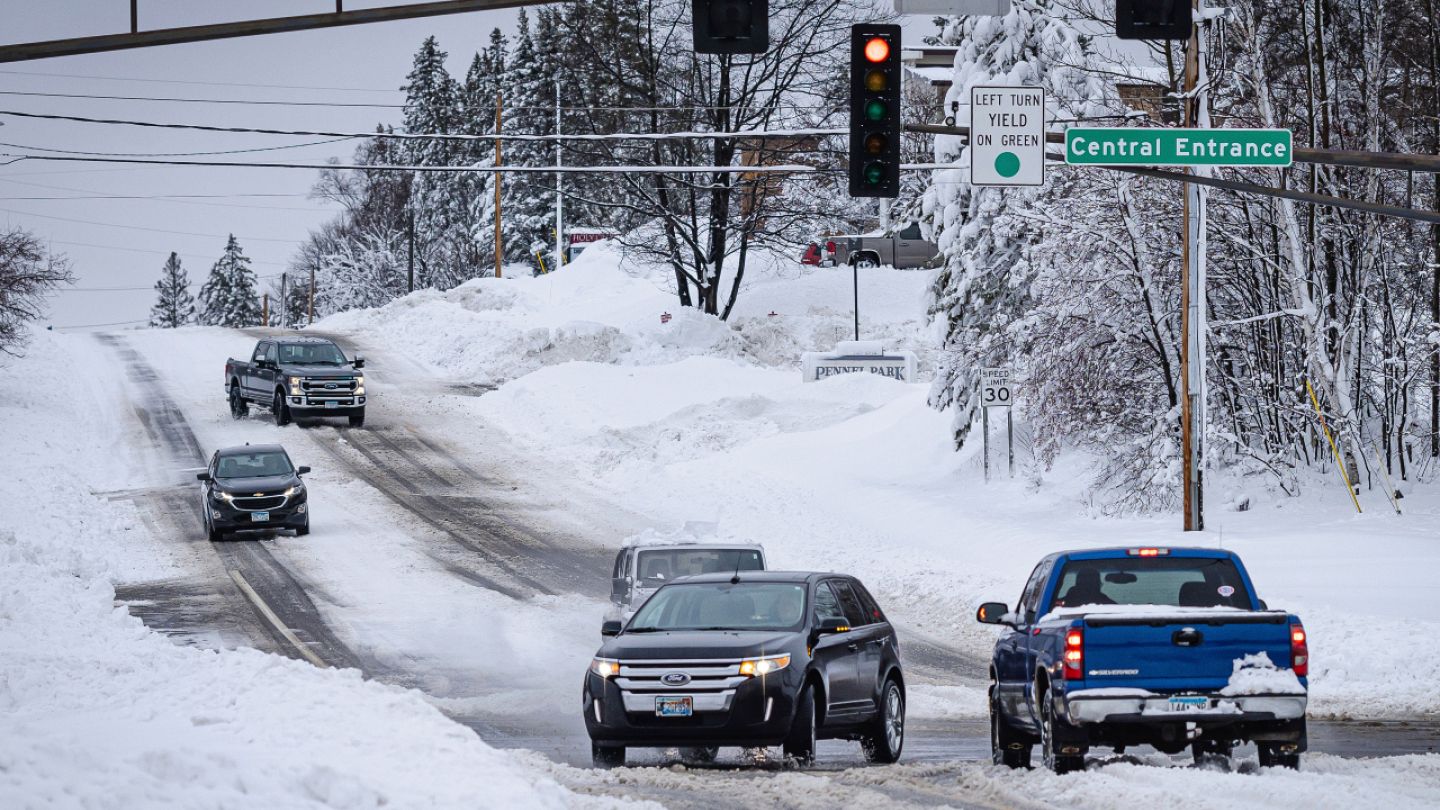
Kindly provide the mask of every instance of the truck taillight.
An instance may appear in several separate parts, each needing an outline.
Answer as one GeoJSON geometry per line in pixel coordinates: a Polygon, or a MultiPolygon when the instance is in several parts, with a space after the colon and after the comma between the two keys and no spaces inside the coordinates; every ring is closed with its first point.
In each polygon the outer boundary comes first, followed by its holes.
{"type": "Polygon", "coordinates": [[[1297,677],[1307,677],[1309,660],[1307,638],[1303,625],[1298,622],[1290,624],[1290,641],[1292,670],[1297,677]]]}
{"type": "Polygon", "coordinates": [[[1078,680],[1083,679],[1084,656],[1083,641],[1083,631],[1078,628],[1067,630],[1065,638],[1065,647],[1063,653],[1063,676],[1065,680],[1078,680]]]}
{"type": "Polygon", "coordinates": [[[836,242],[832,240],[826,242],[826,251],[832,253],[836,252],[837,248],[836,242]]]}

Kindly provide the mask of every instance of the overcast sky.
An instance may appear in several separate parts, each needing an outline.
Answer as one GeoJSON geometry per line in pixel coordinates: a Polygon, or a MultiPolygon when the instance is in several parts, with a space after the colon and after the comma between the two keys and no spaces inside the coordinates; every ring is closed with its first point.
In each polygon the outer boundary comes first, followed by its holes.
{"type": "MultiPolygon", "coordinates": [[[[461,75],[494,26],[514,31],[518,11],[509,10],[244,38],[0,65],[0,110],[179,123],[346,132],[371,130],[377,123],[399,123],[400,87],[420,42],[433,32],[450,56],[451,73],[461,75]],[[111,100],[28,96],[23,93],[187,98],[202,101],[111,100]],[[305,102],[295,106],[216,101],[305,102]]],[[[306,198],[317,173],[310,170],[105,165],[27,160],[0,166],[0,226],[19,225],[35,232],[72,260],[78,284],[54,296],[46,322],[61,328],[144,321],[154,300],[153,286],[168,253],[178,251],[197,292],[230,232],[236,235],[267,289],[310,230],[335,214],[331,206],[306,198]],[[184,200],[159,198],[176,195],[218,195],[184,200]]],[[[313,144],[316,138],[214,133],[0,117],[0,153],[38,153],[40,149],[139,154],[215,152],[313,144]]],[[[123,0],[0,0],[0,44],[125,32],[129,27],[129,3],[123,0]]],[[[139,0],[141,30],[334,10],[331,0],[139,0]]],[[[332,156],[349,161],[355,141],[216,157],[221,160],[319,163],[332,156]]],[[[403,0],[347,0],[346,9],[401,4],[403,0]]],[[[926,19],[906,19],[916,39],[933,30],[926,19]]]]}
{"type": "MultiPolygon", "coordinates": [[[[0,110],[233,126],[368,132],[377,122],[399,123],[400,88],[420,41],[433,32],[450,55],[452,72],[462,73],[495,26],[513,30],[517,11],[498,11],[164,47],[0,65],[0,110]],[[104,100],[23,96],[17,92],[378,105],[374,107],[294,106],[104,100]]],[[[307,170],[113,166],[27,160],[0,167],[0,225],[20,225],[43,237],[72,260],[79,281],[53,299],[48,321],[57,327],[145,320],[155,295],[151,289],[170,250],[179,252],[193,282],[202,282],[230,232],[236,234],[261,277],[280,274],[307,231],[334,215],[331,207],[306,198],[317,173],[307,170]],[[163,195],[227,195],[181,201],[152,198],[163,195]]],[[[0,116],[0,152],[35,151],[33,147],[123,153],[209,152],[302,144],[319,139],[195,132],[31,120],[0,116]]],[[[0,0],[0,42],[13,43],[128,31],[127,0],[0,0]]],[[[211,0],[140,0],[141,29],[334,10],[331,0],[250,0],[240,3],[211,0]]],[[[273,152],[231,155],[220,159],[317,163],[331,157],[349,160],[355,142],[339,142],[273,152]]],[[[347,9],[399,4],[402,0],[348,0],[347,9]]]]}

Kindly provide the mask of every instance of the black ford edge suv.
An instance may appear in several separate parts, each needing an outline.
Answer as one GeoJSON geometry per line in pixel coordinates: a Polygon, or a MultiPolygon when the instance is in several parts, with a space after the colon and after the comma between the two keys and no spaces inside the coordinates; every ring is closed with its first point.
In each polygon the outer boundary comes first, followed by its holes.
{"type": "Polygon", "coordinates": [[[608,637],[593,660],[583,686],[583,713],[597,767],[623,766],[627,747],[680,747],[686,759],[699,762],[713,761],[719,746],[765,747],[778,745],[801,765],[813,762],[817,738],[859,740],[868,759],[882,763],[896,762],[903,747],[905,687],[896,634],[868,591],[853,577],[835,574],[746,571],[738,575],[711,574],[678,579],[656,591],[623,627],[619,621],[604,622],[601,633],[608,637]]]}
{"type": "Polygon", "coordinates": [[[295,467],[281,445],[246,445],[219,450],[212,456],[206,471],[196,476],[202,482],[204,523],[210,541],[222,541],[227,533],[244,530],[265,530],[292,529],[300,536],[309,534],[310,527],[307,489],[300,476],[310,472],[310,467],[295,467]]]}

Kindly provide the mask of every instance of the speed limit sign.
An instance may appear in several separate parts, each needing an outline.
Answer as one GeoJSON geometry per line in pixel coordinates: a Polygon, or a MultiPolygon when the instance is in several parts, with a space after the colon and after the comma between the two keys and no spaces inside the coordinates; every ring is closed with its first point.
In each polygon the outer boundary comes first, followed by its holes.
{"type": "Polygon", "coordinates": [[[1009,407],[1013,405],[1015,390],[1009,369],[993,368],[983,368],[980,374],[980,404],[984,407],[1009,407]]]}

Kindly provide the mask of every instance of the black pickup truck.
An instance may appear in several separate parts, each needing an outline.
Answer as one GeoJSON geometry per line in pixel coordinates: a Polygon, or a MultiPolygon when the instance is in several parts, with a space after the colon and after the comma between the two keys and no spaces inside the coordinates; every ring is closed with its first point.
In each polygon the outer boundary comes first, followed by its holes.
{"type": "Polygon", "coordinates": [[[245,418],[251,404],[271,409],[277,426],[287,425],[294,417],[347,417],[351,428],[364,425],[366,400],[363,356],[357,354],[352,362],[331,340],[309,337],[264,338],[257,343],[250,362],[228,358],[225,369],[225,389],[234,419],[245,418]]]}

